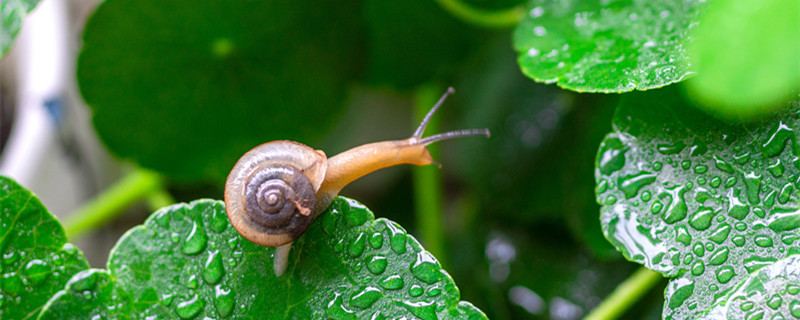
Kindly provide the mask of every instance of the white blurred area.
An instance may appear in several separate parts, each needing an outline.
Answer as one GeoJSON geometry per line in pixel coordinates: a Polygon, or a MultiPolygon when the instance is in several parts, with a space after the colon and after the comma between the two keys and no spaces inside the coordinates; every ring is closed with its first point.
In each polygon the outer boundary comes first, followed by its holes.
{"type": "Polygon", "coordinates": [[[3,135],[4,144],[0,158],[0,174],[13,178],[23,186],[33,191],[50,211],[64,221],[68,215],[93,195],[119,177],[120,165],[102,146],[92,129],[90,112],[83,102],[78,91],[75,76],[75,67],[84,21],[97,5],[97,0],[42,0],[24,20],[21,30],[10,51],[0,62],[0,131],[3,135]]]}

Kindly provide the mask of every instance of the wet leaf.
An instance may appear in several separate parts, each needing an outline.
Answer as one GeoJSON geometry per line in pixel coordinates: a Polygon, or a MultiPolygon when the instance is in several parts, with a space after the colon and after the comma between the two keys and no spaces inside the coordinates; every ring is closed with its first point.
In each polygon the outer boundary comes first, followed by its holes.
{"type": "MultiPolygon", "coordinates": [[[[459,301],[459,292],[452,280],[435,259],[398,225],[385,219],[376,220],[369,210],[353,200],[337,198],[327,212],[322,215],[292,247],[287,273],[277,279],[272,270],[274,248],[261,247],[244,239],[231,227],[221,201],[203,200],[167,207],[153,214],[144,224],[129,231],[120,241],[112,252],[108,265],[111,277],[97,276],[107,284],[88,291],[93,295],[110,297],[104,301],[106,308],[121,300],[113,299],[115,291],[107,287],[115,281],[135,302],[130,313],[143,317],[166,314],[173,318],[319,319],[317,318],[352,319],[410,316],[425,319],[486,319],[482,312],[467,302],[459,301]]],[[[73,304],[74,310],[80,310],[80,304],[73,304]]]]}
{"type": "Polygon", "coordinates": [[[689,48],[693,64],[699,75],[686,83],[693,97],[701,101],[706,109],[724,118],[753,117],[764,115],[784,106],[791,97],[792,91],[800,89],[800,2],[793,0],[769,0],[759,1],[737,0],[719,0],[711,3],[694,34],[696,39],[689,48]]]}
{"type": "Polygon", "coordinates": [[[0,3],[0,59],[9,51],[22,25],[24,17],[38,4],[39,0],[5,0],[0,3]]]}
{"type": "Polygon", "coordinates": [[[88,268],[88,263],[77,248],[66,242],[66,237],[60,224],[52,214],[47,211],[36,196],[7,177],[0,176],[0,252],[2,256],[0,262],[0,319],[34,319],[39,311],[52,295],[63,287],[73,274],[88,268]]]}
{"type": "Polygon", "coordinates": [[[697,21],[697,15],[704,10],[704,2],[699,0],[680,1],[664,0],[587,1],[569,0],[554,1],[534,0],[528,4],[528,13],[514,31],[514,46],[518,54],[518,61],[523,73],[534,80],[549,83],[555,83],[564,88],[581,92],[623,92],[656,88],[681,81],[691,74],[691,68],[684,46],[697,21]]]}
{"type": "Polygon", "coordinates": [[[237,159],[247,150],[266,141],[288,139],[313,145],[337,119],[342,107],[346,82],[355,76],[359,60],[360,17],[354,3],[334,1],[311,2],[281,1],[172,1],[168,3],[132,0],[110,0],[102,3],[86,26],[83,50],[79,57],[77,74],[82,95],[92,109],[94,125],[103,142],[117,155],[182,180],[209,180],[222,183],[237,159]]]}
{"type": "Polygon", "coordinates": [[[670,319],[694,318],[720,300],[750,273],[798,251],[798,232],[800,228],[800,202],[797,191],[800,184],[800,145],[796,131],[800,126],[800,102],[795,101],[786,109],[761,122],[745,125],[727,124],[710,117],[688,105],[676,90],[670,88],[648,93],[639,93],[626,96],[618,107],[613,123],[614,129],[601,144],[596,163],[597,197],[602,206],[601,217],[605,236],[628,258],[672,278],[665,295],[667,299],[663,317],[670,319]]]}
{"type": "MultiPolygon", "coordinates": [[[[133,302],[127,293],[117,283],[107,270],[97,269],[89,269],[76,274],[67,284],[65,288],[54,295],[42,311],[37,320],[47,320],[51,319],[58,320],[109,319],[144,319],[149,315],[141,314],[136,314],[137,305],[148,301],[133,302]]],[[[161,318],[169,318],[170,314],[162,309],[160,313],[154,312],[161,318]]]]}
{"type": "Polygon", "coordinates": [[[783,319],[800,318],[800,255],[793,255],[766,266],[751,274],[741,282],[727,295],[712,307],[710,311],[703,315],[703,319],[754,319],[759,317],[763,319],[783,319]]]}

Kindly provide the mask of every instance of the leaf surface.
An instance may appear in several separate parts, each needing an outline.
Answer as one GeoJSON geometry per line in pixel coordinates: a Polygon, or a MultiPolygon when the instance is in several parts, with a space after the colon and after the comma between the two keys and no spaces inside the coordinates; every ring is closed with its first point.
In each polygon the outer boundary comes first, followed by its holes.
{"type": "Polygon", "coordinates": [[[0,250],[2,257],[0,264],[0,319],[34,319],[39,311],[52,295],[63,288],[73,274],[88,268],[88,263],[77,248],[66,242],[66,235],[56,218],[46,210],[38,198],[29,191],[7,177],[0,176],[0,250]]]}
{"type": "Polygon", "coordinates": [[[271,140],[288,139],[313,145],[337,119],[343,107],[346,82],[354,77],[359,60],[359,38],[362,33],[358,13],[351,2],[326,1],[318,2],[276,1],[173,1],[169,3],[132,0],[110,0],[102,3],[86,26],[83,50],[79,57],[77,74],[82,95],[92,109],[94,126],[104,143],[116,154],[181,180],[222,182],[239,157],[254,146],[271,140]]]}
{"type": "MultiPolygon", "coordinates": [[[[144,224],[129,231],[120,241],[112,252],[108,265],[110,277],[97,275],[104,284],[88,291],[95,295],[109,297],[101,301],[107,308],[121,300],[113,298],[114,292],[124,292],[107,286],[120,286],[130,298],[131,314],[143,318],[155,315],[166,315],[170,318],[259,319],[389,319],[412,316],[423,319],[486,319],[482,312],[467,302],[459,301],[459,292],[452,279],[441,267],[434,257],[424,249],[396,223],[383,219],[375,219],[369,210],[353,200],[338,197],[328,210],[293,244],[287,273],[277,279],[272,270],[274,248],[261,247],[244,239],[230,226],[222,201],[204,200],[167,207],[153,214],[144,224]]],[[[76,298],[61,300],[72,303],[64,312],[78,312],[83,308],[76,298]]]]}
{"type": "Polygon", "coordinates": [[[796,100],[784,110],[761,122],[747,125],[728,124],[710,117],[686,103],[676,90],[664,89],[653,92],[634,94],[624,97],[615,114],[612,132],[602,142],[596,161],[597,199],[602,206],[601,218],[605,235],[628,259],[640,263],[673,279],[667,289],[664,317],[668,319],[694,318],[725,297],[736,285],[753,272],[798,251],[797,241],[800,236],[800,213],[797,190],[800,185],[800,146],[796,132],[800,127],[800,103],[796,100]]]}
{"type": "Polygon", "coordinates": [[[564,88],[581,92],[623,92],[656,88],[681,81],[692,73],[685,46],[691,31],[695,26],[698,14],[705,8],[702,0],[679,1],[663,0],[587,1],[571,0],[550,1],[546,0],[534,0],[529,3],[529,11],[514,31],[514,46],[518,54],[518,61],[523,73],[534,80],[547,83],[555,83],[564,88]]]}

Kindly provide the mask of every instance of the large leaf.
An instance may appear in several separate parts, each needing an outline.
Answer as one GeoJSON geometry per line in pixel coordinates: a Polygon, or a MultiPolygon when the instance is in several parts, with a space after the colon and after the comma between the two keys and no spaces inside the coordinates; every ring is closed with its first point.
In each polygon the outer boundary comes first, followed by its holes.
{"type": "Polygon", "coordinates": [[[793,91],[800,89],[800,0],[764,0],[760,1],[738,0],[715,0],[709,7],[708,13],[703,16],[700,25],[695,31],[696,40],[689,48],[693,63],[699,75],[686,83],[694,97],[702,101],[705,108],[725,118],[750,117],[759,116],[783,107],[793,91]]]}
{"type": "Polygon", "coordinates": [[[800,210],[797,190],[800,185],[800,147],[796,131],[800,126],[800,103],[794,101],[789,108],[762,122],[748,125],[730,125],[712,118],[688,105],[676,90],[665,89],[654,92],[628,95],[619,106],[614,119],[614,130],[602,143],[597,157],[596,170],[598,200],[602,205],[602,224],[607,237],[628,259],[638,262],[673,279],[666,291],[665,318],[674,319],[694,318],[722,298],[751,272],[798,251],[797,240],[800,236],[800,210]]]}
{"type": "Polygon", "coordinates": [[[88,268],[88,264],[80,251],[71,244],[66,243],[66,237],[61,226],[54,216],[46,210],[38,198],[9,178],[0,176],[0,250],[2,257],[0,264],[0,319],[33,319],[52,295],[63,287],[73,274],[88,268]]]}
{"type": "Polygon", "coordinates": [[[672,0],[641,0],[595,1],[563,0],[558,1],[532,0],[528,5],[529,12],[514,30],[514,46],[518,53],[518,62],[523,72],[532,79],[548,83],[556,83],[562,87],[581,92],[623,92],[656,88],[680,81],[690,75],[691,71],[685,47],[690,32],[696,24],[697,16],[703,9],[705,1],[697,0],[676,1],[672,0]]]}
{"type": "MultiPolygon", "coordinates": [[[[130,299],[128,314],[144,317],[163,314],[170,318],[303,319],[382,319],[412,316],[424,319],[485,319],[483,313],[467,302],[459,301],[459,292],[449,275],[442,269],[437,261],[397,224],[383,219],[374,220],[373,214],[358,202],[338,197],[331,206],[292,247],[288,271],[277,279],[272,270],[274,248],[264,248],[245,240],[229,224],[222,201],[203,200],[171,206],[158,211],[142,225],[129,231],[113,250],[108,265],[110,276],[96,273],[79,275],[75,278],[95,277],[94,284],[82,286],[80,292],[89,292],[95,299],[92,304],[102,303],[106,308],[130,299]]],[[[102,307],[87,307],[88,303],[73,294],[62,294],[50,305],[67,314],[87,309],[106,310],[102,307]]],[[[48,309],[45,314],[56,312],[48,309]]]]}
{"type": "Polygon", "coordinates": [[[5,55],[12,45],[21,27],[23,18],[38,4],[39,0],[3,0],[0,4],[0,59],[5,55]]]}
{"type": "Polygon", "coordinates": [[[94,125],[105,144],[119,156],[132,159],[142,165],[184,180],[209,179],[216,182],[222,182],[237,158],[253,146],[275,139],[290,139],[312,145],[338,117],[345,91],[345,82],[352,77],[359,58],[360,20],[352,2],[326,1],[174,1],[109,0],[102,3],[87,25],[77,71],[81,92],[93,111],[94,125]]]}

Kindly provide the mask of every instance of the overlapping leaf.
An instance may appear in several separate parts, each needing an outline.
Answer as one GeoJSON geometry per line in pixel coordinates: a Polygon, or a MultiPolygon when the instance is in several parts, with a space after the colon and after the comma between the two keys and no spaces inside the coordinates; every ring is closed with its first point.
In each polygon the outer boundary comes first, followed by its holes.
{"type": "Polygon", "coordinates": [[[763,122],[747,125],[730,125],[714,119],[687,105],[676,90],[667,89],[654,92],[633,94],[625,97],[618,108],[614,121],[614,130],[603,142],[597,157],[596,170],[598,202],[602,204],[602,221],[606,237],[628,258],[673,278],[666,292],[665,319],[692,319],[716,304],[726,300],[730,291],[750,273],[798,251],[797,241],[800,236],[800,202],[797,191],[800,187],[800,145],[797,132],[800,127],[800,103],[794,102],[786,109],[763,122]]]}
{"type": "Polygon", "coordinates": [[[562,87],[581,92],[623,92],[656,88],[680,81],[687,77],[691,72],[685,47],[690,32],[696,24],[697,16],[704,8],[704,1],[696,0],[681,1],[665,0],[586,1],[572,0],[534,0],[529,3],[528,13],[514,31],[514,46],[518,53],[518,62],[524,74],[537,81],[556,83],[562,87]]]}
{"type": "Polygon", "coordinates": [[[63,287],[73,274],[88,268],[88,264],[80,251],[66,241],[66,237],[62,228],[54,216],[46,210],[38,198],[9,178],[0,176],[0,252],[2,256],[0,263],[0,319],[34,319],[39,311],[52,295],[63,287]]]}
{"type": "Polygon", "coordinates": [[[51,302],[44,315],[55,319],[61,313],[87,312],[91,315],[114,315],[114,309],[120,305],[131,318],[144,318],[154,316],[173,318],[302,319],[386,319],[411,315],[423,319],[485,319],[483,313],[467,302],[459,301],[459,292],[452,280],[435,259],[397,224],[383,219],[376,220],[370,211],[353,200],[337,198],[329,209],[293,246],[287,273],[277,279],[272,270],[272,255],[275,249],[261,247],[242,238],[231,226],[221,201],[203,200],[172,206],[158,211],[143,225],[132,230],[122,238],[113,251],[108,264],[109,273],[96,271],[78,274],[68,288],[51,302]]]}
{"type": "Polygon", "coordinates": [[[38,3],[38,0],[3,0],[0,4],[0,59],[5,55],[12,45],[22,25],[23,19],[38,3]]]}

